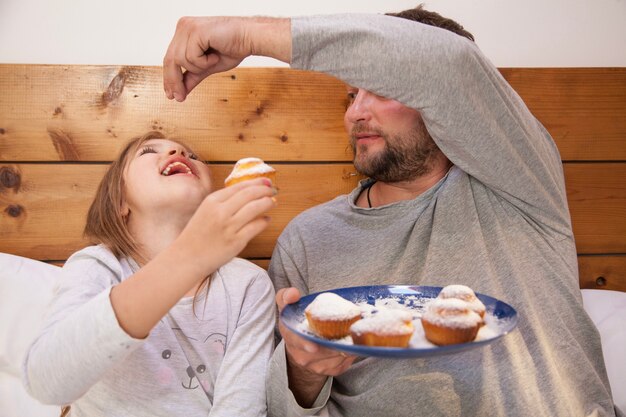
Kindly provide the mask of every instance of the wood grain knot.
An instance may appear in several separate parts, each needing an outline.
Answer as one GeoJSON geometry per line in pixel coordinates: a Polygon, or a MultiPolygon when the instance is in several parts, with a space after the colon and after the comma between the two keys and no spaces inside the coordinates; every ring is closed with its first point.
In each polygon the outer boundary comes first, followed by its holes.
{"type": "Polygon", "coordinates": [[[0,128],[0,135],[2,135],[6,133],[5,129],[4,128],[0,128]]]}
{"type": "Polygon", "coordinates": [[[2,166],[0,169],[0,188],[13,188],[16,192],[19,190],[21,183],[21,176],[19,172],[10,167],[2,166]]]}
{"type": "Polygon", "coordinates": [[[20,205],[10,205],[6,207],[4,211],[10,216],[15,218],[20,216],[23,212],[24,210],[22,206],[20,205]]]}
{"type": "Polygon", "coordinates": [[[122,68],[118,73],[111,81],[107,89],[102,95],[100,105],[105,107],[119,98],[119,97],[123,92],[129,73],[129,68],[122,68]]]}
{"type": "Polygon", "coordinates": [[[282,142],[286,142],[288,141],[288,137],[287,134],[281,134],[279,138],[282,142]]]}
{"type": "Polygon", "coordinates": [[[75,161],[79,160],[79,155],[77,150],[74,144],[71,136],[67,133],[60,129],[48,128],[48,134],[52,142],[55,149],[61,160],[70,161],[75,161]]]}

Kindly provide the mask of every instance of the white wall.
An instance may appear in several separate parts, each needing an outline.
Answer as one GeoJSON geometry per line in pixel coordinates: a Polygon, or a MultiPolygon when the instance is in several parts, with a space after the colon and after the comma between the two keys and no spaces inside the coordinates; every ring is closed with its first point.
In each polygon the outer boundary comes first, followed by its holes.
{"type": "MultiPolygon", "coordinates": [[[[415,6],[421,0],[310,0],[305,2],[296,0],[104,0],[0,0],[0,63],[160,65],[178,18],[184,15],[278,15],[283,16],[343,12],[375,12],[397,11],[415,6]]],[[[428,8],[457,20],[475,35],[478,44],[495,65],[501,67],[586,66],[626,66],[626,0],[423,0],[428,8]]],[[[278,65],[275,61],[257,58],[246,59],[246,65],[278,65]]]]}

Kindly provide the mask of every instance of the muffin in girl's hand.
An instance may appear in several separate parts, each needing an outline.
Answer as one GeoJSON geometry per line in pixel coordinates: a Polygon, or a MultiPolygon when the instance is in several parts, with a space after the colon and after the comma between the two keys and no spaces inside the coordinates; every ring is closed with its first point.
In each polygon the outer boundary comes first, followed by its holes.
{"type": "Polygon", "coordinates": [[[483,319],[479,314],[472,310],[468,302],[455,298],[435,298],[426,307],[426,311],[421,319],[426,339],[432,343],[442,346],[469,342],[475,339],[479,330],[483,323],[483,319]]]}
{"type": "Polygon", "coordinates": [[[276,172],[276,170],[270,166],[266,164],[259,158],[250,157],[241,159],[236,163],[232,171],[225,180],[225,186],[230,186],[240,182],[256,178],[263,177],[270,179],[274,183],[276,172]]]}
{"type": "Polygon", "coordinates": [[[412,316],[409,312],[395,309],[384,309],[377,312],[366,318],[356,321],[350,328],[350,333],[354,344],[370,346],[392,347],[396,347],[407,348],[414,331],[412,323],[412,316]]]}
{"type": "Polygon", "coordinates": [[[310,329],[319,336],[329,339],[337,339],[345,337],[350,333],[350,325],[361,318],[361,311],[359,307],[351,302],[334,293],[328,292],[319,294],[305,309],[305,315],[310,329]]]}

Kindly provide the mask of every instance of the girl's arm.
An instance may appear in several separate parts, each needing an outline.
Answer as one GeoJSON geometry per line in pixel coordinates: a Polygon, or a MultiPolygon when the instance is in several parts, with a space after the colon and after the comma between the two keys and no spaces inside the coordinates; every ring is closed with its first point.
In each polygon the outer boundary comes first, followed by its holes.
{"type": "Polygon", "coordinates": [[[266,179],[260,179],[238,184],[210,194],[202,203],[181,234],[175,241],[131,277],[113,288],[111,292],[111,303],[121,327],[131,336],[137,338],[145,338],[162,317],[188,292],[204,279],[243,250],[247,243],[267,226],[269,219],[262,214],[274,206],[273,191],[266,179]]]}
{"type": "Polygon", "coordinates": [[[120,328],[111,305],[109,294],[112,286],[123,278],[122,266],[112,253],[101,246],[85,248],[71,256],[62,269],[55,295],[43,330],[29,348],[23,364],[23,382],[30,395],[46,404],[65,405],[77,400],[113,366],[121,361],[141,345],[142,341],[131,337],[120,328]]]}

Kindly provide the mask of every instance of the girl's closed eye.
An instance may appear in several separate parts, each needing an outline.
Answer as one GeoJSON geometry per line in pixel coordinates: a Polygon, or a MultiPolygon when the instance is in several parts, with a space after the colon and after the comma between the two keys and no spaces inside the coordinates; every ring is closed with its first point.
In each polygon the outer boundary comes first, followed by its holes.
{"type": "Polygon", "coordinates": [[[145,155],[143,154],[150,153],[156,153],[156,151],[153,147],[149,146],[145,146],[147,147],[143,147],[139,152],[138,156],[145,155]]]}
{"type": "Polygon", "coordinates": [[[197,155],[195,153],[191,152],[189,152],[189,159],[196,160],[198,160],[199,159],[197,155]]]}

